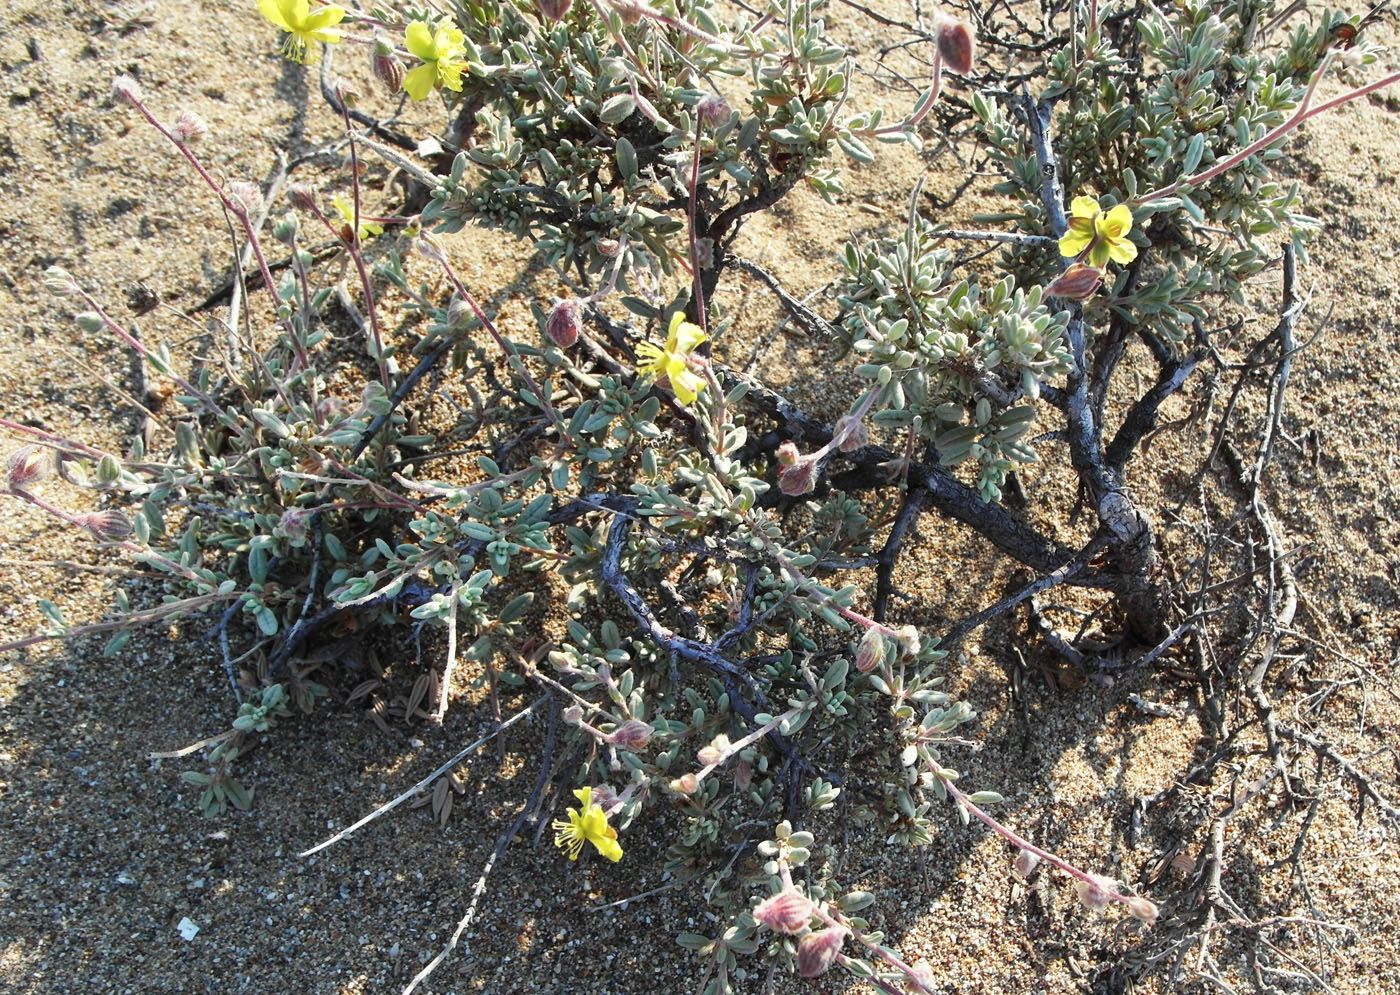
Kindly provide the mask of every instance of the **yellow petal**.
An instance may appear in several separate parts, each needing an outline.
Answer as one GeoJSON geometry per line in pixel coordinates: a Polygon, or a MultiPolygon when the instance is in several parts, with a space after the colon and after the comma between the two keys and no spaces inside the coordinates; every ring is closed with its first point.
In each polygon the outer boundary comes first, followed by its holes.
{"type": "Polygon", "coordinates": [[[702,379],[688,370],[682,370],[669,376],[671,387],[677,398],[684,405],[688,405],[694,402],[706,384],[702,379]]]}
{"type": "MultiPolygon", "coordinates": [[[[339,22],[346,16],[346,12],[343,8],[336,6],[327,6],[319,8],[315,13],[305,18],[303,22],[303,30],[314,35],[326,31],[339,22]]],[[[344,33],[336,29],[333,33],[337,39],[344,33]]]]}
{"type": "Polygon", "coordinates": [[[437,65],[439,78],[446,88],[459,93],[462,89],[462,82],[461,78],[462,72],[465,67],[465,63],[460,61],[439,61],[437,65]]]}
{"type": "Polygon", "coordinates": [[[1075,218],[1085,218],[1092,219],[1099,213],[1100,209],[1097,199],[1087,196],[1078,196],[1071,202],[1070,215],[1075,218]]]}
{"type": "Polygon", "coordinates": [[[1137,245],[1125,238],[1108,240],[1108,254],[1112,261],[1122,264],[1130,263],[1135,259],[1138,253],[1137,245]]]}
{"type": "Polygon", "coordinates": [[[282,9],[286,2],[277,0],[258,0],[258,8],[263,17],[277,27],[285,31],[291,31],[292,27],[282,9]]]}
{"type": "Polygon", "coordinates": [[[1131,229],[1133,221],[1131,210],[1125,205],[1119,204],[1095,221],[1095,228],[1098,233],[1109,238],[1119,238],[1125,235],[1131,229]]]}
{"type": "MultiPolygon", "coordinates": [[[[432,30],[426,22],[414,21],[408,24],[405,30],[405,45],[412,54],[421,60],[428,62],[436,61],[437,51],[434,43],[432,30]]],[[[422,99],[420,96],[413,99],[422,99]]]]}
{"type": "Polygon", "coordinates": [[[1089,260],[1092,265],[1101,268],[1105,266],[1109,260],[1112,251],[1110,242],[1105,239],[1096,239],[1089,252],[1089,260]]]}
{"type": "Polygon", "coordinates": [[[1060,254],[1065,257],[1074,257],[1080,254],[1093,240],[1093,235],[1079,230],[1071,229],[1060,238],[1058,245],[1060,254]]]}
{"type": "Polygon", "coordinates": [[[594,841],[594,845],[600,854],[613,862],[618,862],[622,856],[622,849],[616,840],[610,839],[601,841],[594,841]]]}
{"type": "Polygon", "coordinates": [[[424,100],[434,88],[437,81],[437,68],[435,62],[428,62],[409,71],[404,77],[402,88],[413,100],[418,101],[424,100]]]}

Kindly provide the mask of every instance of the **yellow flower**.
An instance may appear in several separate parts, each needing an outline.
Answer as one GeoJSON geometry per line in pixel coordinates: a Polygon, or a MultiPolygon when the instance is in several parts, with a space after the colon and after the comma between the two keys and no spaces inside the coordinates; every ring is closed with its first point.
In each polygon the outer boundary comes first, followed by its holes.
{"type": "Polygon", "coordinates": [[[318,7],[314,13],[310,12],[308,0],[258,0],[258,7],[262,15],[275,26],[288,33],[282,49],[287,58],[300,62],[307,62],[307,47],[309,43],[335,44],[345,36],[343,30],[335,27],[347,14],[340,6],[327,5],[318,7]]]}
{"type": "MultiPolygon", "coordinates": [[[[348,234],[355,221],[355,214],[353,204],[342,195],[337,194],[332,198],[331,203],[344,222],[344,232],[348,234]]],[[[365,220],[362,214],[358,231],[358,241],[364,241],[370,237],[382,234],[384,230],[382,225],[376,222],[365,220]]]]}
{"type": "Polygon", "coordinates": [[[405,44],[409,51],[424,63],[405,74],[402,87],[414,101],[423,100],[433,89],[444,86],[453,91],[462,90],[461,75],[466,66],[464,58],[465,50],[463,33],[444,18],[432,27],[425,21],[413,21],[408,24],[405,31],[405,44]]]}
{"type": "Polygon", "coordinates": [[[1080,195],[1074,199],[1071,205],[1068,231],[1059,239],[1059,252],[1066,257],[1078,257],[1087,250],[1089,264],[1101,268],[1110,260],[1123,264],[1129,263],[1137,256],[1138,248],[1126,237],[1133,224],[1131,209],[1121,204],[1106,212],[1102,211],[1096,199],[1080,195]]]}
{"type": "Polygon", "coordinates": [[[697,325],[685,321],[682,312],[677,311],[670,321],[666,346],[662,349],[649,342],[642,342],[636,347],[639,358],[645,361],[638,364],[638,373],[667,377],[678,400],[685,405],[693,403],[706,382],[689,368],[690,356],[694,349],[707,339],[705,332],[697,325]]]}
{"type": "Polygon", "coordinates": [[[600,806],[592,801],[590,786],[573,791],[581,805],[580,809],[568,808],[568,821],[556,820],[551,824],[555,831],[555,843],[557,847],[568,850],[569,860],[577,860],[585,842],[592,843],[599,853],[613,862],[620,861],[623,851],[618,843],[616,830],[607,824],[607,817],[600,806]]]}

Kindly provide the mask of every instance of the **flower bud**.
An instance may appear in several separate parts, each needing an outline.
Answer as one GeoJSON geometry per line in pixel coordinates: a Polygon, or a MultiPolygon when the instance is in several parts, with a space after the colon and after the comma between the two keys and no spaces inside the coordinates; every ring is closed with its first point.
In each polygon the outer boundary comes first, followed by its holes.
{"type": "Polygon", "coordinates": [[[74,320],[79,329],[86,333],[93,334],[100,332],[105,328],[105,323],[101,314],[94,311],[86,311],[75,314],[74,320]]]}
{"type": "Polygon", "coordinates": [[[1117,883],[1111,879],[1098,875],[1090,875],[1089,880],[1076,879],[1075,886],[1077,896],[1082,905],[1093,911],[1101,911],[1112,898],[1118,894],[1117,883]]]}
{"type": "Polygon", "coordinates": [[[937,984],[932,967],[926,959],[922,959],[911,965],[913,974],[909,979],[919,991],[928,995],[934,995],[938,991],[937,984]]]}
{"type": "Polygon", "coordinates": [[[309,509],[299,508],[288,508],[282,513],[273,534],[286,538],[293,547],[300,547],[308,537],[312,521],[315,513],[309,509]]]}
{"type": "Polygon", "coordinates": [[[874,628],[869,628],[861,640],[857,650],[855,662],[856,669],[862,673],[871,673],[883,660],[885,652],[885,646],[883,636],[874,628]]]}
{"type": "Polygon", "coordinates": [[[975,35],[972,26],[964,21],[943,20],[936,26],[936,42],[938,52],[944,63],[951,71],[961,74],[967,74],[972,67],[975,53],[975,35]]]}
{"type": "Polygon", "coordinates": [[[299,222],[295,215],[289,213],[275,223],[272,230],[274,238],[280,243],[289,247],[293,245],[299,228],[299,222]]]}
{"type": "Polygon", "coordinates": [[[229,196],[236,206],[241,208],[245,214],[251,215],[261,209],[263,205],[263,197],[260,188],[254,183],[248,181],[238,180],[230,183],[228,189],[229,196]]]}
{"type": "Polygon", "coordinates": [[[813,914],[813,906],[810,900],[795,890],[788,889],[771,896],[754,908],[752,915],[757,923],[776,932],[794,935],[801,933],[807,926],[813,914]]]}
{"type": "Polygon", "coordinates": [[[850,453],[869,444],[869,434],[862,420],[857,418],[852,414],[848,414],[837,420],[833,433],[838,450],[844,453],[850,453]]]}
{"type": "Polygon", "coordinates": [[[777,447],[775,454],[778,464],[782,467],[790,467],[796,464],[800,457],[800,453],[795,443],[789,441],[785,441],[777,447]]]}
{"type": "Polygon", "coordinates": [[[391,95],[401,92],[403,80],[406,74],[406,67],[396,54],[392,43],[381,36],[376,36],[374,43],[371,63],[372,73],[386,88],[391,95]]]}
{"type": "Polygon", "coordinates": [[[781,466],[778,472],[778,488],[785,496],[794,497],[804,495],[814,491],[818,475],[818,460],[812,456],[803,456],[791,465],[781,466]]]}
{"type": "Polygon", "coordinates": [[[332,91],[335,95],[347,108],[354,109],[360,103],[360,94],[353,84],[344,79],[336,79],[332,85],[332,91]]]}
{"type": "Polygon", "coordinates": [[[143,98],[142,88],[131,76],[123,74],[116,77],[113,82],[112,89],[114,99],[120,102],[128,102],[134,104],[140,103],[143,98]]]}
{"type": "Polygon", "coordinates": [[[96,486],[103,489],[113,489],[119,486],[122,480],[122,470],[120,462],[112,454],[104,454],[100,457],[95,470],[96,486]]]}
{"type": "Polygon", "coordinates": [[[1135,918],[1149,925],[1155,923],[1159,915],[1159,910],[1155,903],[1143,897],[1133,897],[1126,902],[1129,913],[1135,918]]]}
{"type": "Polygon", "coordinates": [[[27,445],[10,453],[7,462],[7,485],[10,490],[22,490],[49,477],[52,471],[53,463],[48,450],[32,445],[27,445]]]}
{"type": "Polygon", "coordinates": [[[413,240],[413,247],[420,254],[426,258],[439,263],[445,263],[447,259],[446,254],[440,243],[433,236],[426,234],[421,234],[413,240]]]}
{"type": "Polygon", "coordinates": [[[698,777],[693,773],[688,773],[680,777],[673,780],[667,784],[671,791],[683,795],[691,795],[698,789],[699,783],[698,777]]]}
{"type": "Polygon", "coordinates": [[[719,734],[708,744],[697,752],[697,761],[703,766],[713,766],[722,762],[728,755],[731,744],[727,735],[719,734]]]}
{"type": "Polygon", "coordinates": [[[729,122],[732,112],[726,101],[718,95],[706,95],[696,106],[697,117],[702,126],[712,129],[716,129],[729,122]]]}
{"type": "Polygon", "coordinates": [[[312,185],[303,183],[294,183],[287,188],[287,196],[292,205],[299,209],[316,212],[319,208],[316,189],[312,185]]]}
{"type": "Polygon", "coordinates": [[[566,349],[576,344],[582,325],[582,304],[577,298],[570,297],[559,300],[552,309],[547,319],[545,331],[549,340],[562,349],[566,349]]]}
{"type": "Polygon", "coordinates": [[[170,126],[171,133],[180,144],[186,145],[199,140],[208,132],[207,122],[199,115],[192,111],[186,110],[181,112],[175,121],[170,126]]]}
{"type": "Polygon", "coordinates": [[[577,704],[573,704],[564,709],[562,716],[564,720],[567,724],[576,726],[582,724],[583,712],[582,707],[577,704]]]}
{"type": "Polygon", "coordinates": [[[596,249],[599,254],[607,258],[616,258],[621,249],[621,243],[618,239],[610,238],[598,238],[596,241],[596,249]]]}
{"type": "Polygon", "coordinates": [[[537,7],[540,13],[545,19],[553,21],[561,20],[570,11],[572,4],[572,0],[537,0],[537,7]]]}
{"type": "Polygon", "coordinates": [[[654,733],[654,728],[647,723],[637,719],[630,719],[605,736],[605,741],[612,745],[633,751],[639,750],[645,747],[654,733]]]}
{"type": "Polygon", "coordinates": [[[841,927],[831,927],[802,937],[798,944],[797,965],[800,976],[807,978],[817,977],[825,973],[836,960],[848,931],[841,927]]]}
{"type": "Polygon", "coordinates": [[[130,521],[124,513],[114,508],[103,511],[90,512],[74,516],[78,523],[102,540],[117,541],[127,538],[135,531],[130,521]]]}
{"type": "Polygon", "coordinates": [[[1013,863],[1013,870],[1021,879],[1028,879],[1038,866],[1041,860],[1040,856],[1028,850],[1023,849],[1018,854],[1013,863]]]}
{"type": "Polygon", "coordinates": [[[71,274],[61,267],[54,265],[46,269],[43,278],[43,283],[46,291],[58,297],[76,296],[80,291],[78,284],[71,274]]]}
{"type": "Polygon", "coordinates": [[[1045,288],[1045,294],[1073,300],[1082,300],[1091,296],[1099,288],[1104,276],[1103,269],[1084,263],[1075,263],[1071,265],[1045,288]]]}
{"type": "Polygon", "coordinates": [[[904,625],[896,633],[903,656],[909,659],[917,657],[921,651],[921,641],[919,633],[916,627],[912,625],[904,625]]]}

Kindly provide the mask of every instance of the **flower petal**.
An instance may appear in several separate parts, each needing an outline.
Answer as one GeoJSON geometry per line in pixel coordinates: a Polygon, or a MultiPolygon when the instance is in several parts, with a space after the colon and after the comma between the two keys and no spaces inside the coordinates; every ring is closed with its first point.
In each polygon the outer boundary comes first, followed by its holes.
{"type": "Polygon", "coordinates": [[[1093,266],[1101,268],[1105,266],[1109,260],[1112,251],[1110,242],[1105,239],[1096,239],[1089,252],[1089,261],[1093,266]]]}
{"type": "Polygon", "coordinates": [[[437,67],[435,62],[428,62],[413,69],[406,73],[403,80],[402,88],[414,101],[422,101],[434,88],[437,81],[437,67]]]}
{"type": "Polygon", "coordinates": [[[441,60],[437,63],[439,79],[446,88],[455,92],[461,92],[463,84],[461,78],[465,63],[458,61],[449,61],[441,60]]]}
{"type": "MultiPolygon", "coordinates": [[[[421,60],[428,62],[436,61],[437,51],[434,43],[432,30],[426,22],[420,21],[411,21],[405,29],[405,45],[412,54],[421,60]]],[[[422,99],[420,96],[413,99],[422,99]]]]}
{"type": "Polygon", "coordinates": [[[1100,207],[1096,198],[1080,195],[1071,202],[1070,213],[1073,218],[1080,218],[1093,219],[1100,211],[1100,207]]]}
{"type": "Polygon", "coordinates": [[[1065,257],[1074,257],[1080,254],[1093,240],[1093,233],[1086,233],[1071,228],[1060,238],[1058,245],[1060,254],[1065,257]]]}
{"type": "MultiPolygon", "coordinates": [[[[343,8],[336,6],[325,6],[305,18],[303,22],[303,31],[314,34],[330,28],[341,21],[346,16],[346,12],[343,8]]],[[[337,39],[344,33],[340,31],[336,31],[337,39]]]]}
{"type": "Polygon", "coordinates": [[[282,9],[286,2],[277,0],[258,0],[258,8],[263,17],[277,27],[290,32],[292,28],[282,9]]]}
{"type": "Polygon", "coordinates": [[[1122,238],[1132,227],[1133,220],[1131,210],[1125,205],[1119,204],[1095,221],[1096,232],[1109,238],[1122,238]]]}
{"type": "Polygon", "coordinates": [[[670,375],[671,388],[682,405],[688,405],[694,402],[706,384],[702,379],[687,369],[670,375]]]}
{"type": "Polygon", "coordinates": [[[642,374],[660,374],[665,372],[666,366],[666,355],[662,349],[649,342],[642,342],[637,344],[636,349],[638,360],[637,373],[642,374]]]}
{"type": "Polygon", "coordinates": [[[1116,238],[1107,241],[1108,254],[1112,261],[1122,264],[1130,263],[1135,259],[1138,253],[1138,249],[1136,245],[1126,238],[1116,238]]]}

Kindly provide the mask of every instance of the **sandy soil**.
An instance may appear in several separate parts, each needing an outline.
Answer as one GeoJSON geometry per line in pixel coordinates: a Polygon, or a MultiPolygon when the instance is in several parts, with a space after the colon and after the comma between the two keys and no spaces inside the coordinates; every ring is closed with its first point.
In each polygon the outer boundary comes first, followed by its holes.
{"type": "MultiPolygon", "coordinates": [[[[522,727],[502,765],[488,749],[461,767],[467,789],[445,829],[424,810],[401,811],[313,859],[294,855],[402,790],[491,725],[483,703],[458,700],[443,727],[375,729],[360,708],[334,703],[281,726],[242,768],[258,792],[254,810],[209,821],[196,814],[178,762],[145,759],[224,730],[235,708],[214,648],[193,625],[179,632],[145,631],[113,659],[95,639],[43,646],[0,658],[0,988],[17,992],[394,992],[445,942],[497,837],[534,781],[539,726],[522,727]],[[176,928],[186,918],[200,927],[189,941],[176,928]]],[[[133,72],[166,119],[189,107],[210,122],[200,153],[221,177],[265,180],[279,151],[294,157],[334,140],[341,128],[297,68],[283,63],[252,4],[210,0],[192,17],[185,4],[17,1],[0,21],[0,416],[119,451],[137,424],[113,386],[131,389],[129,360],[103,338],[82,334],[40,286],[44,267],[58,262],[120,312],[129,286],[142,282],[168,306],[136,322],[151,340],[185,341],[205,329],[182,318],[227,277],[228,251],[222,217],[163,141],[108,96],[114,75],[133,72]]],[[[1393,96],[1361,102],[1309,125],[1293,150],[1312,210],[1326,225],[1303,279],[1315,295],[1304,337],[1330,307],[1332,324],[1299,358],[1287,421],[1270,497],[1293,545],[1305,598],[1280,707],[1363,764],[1394,799],[1400,542],[1397,268],[1399,155],[1393,96]]],[[[1166,789],[1198,759],[1195,718],[1154,718],[1130,706],[1127,695],[1190,707],[1193,689],[1165,672],[1137,672],[1115,686],[1068,688],[1027,680],[1023,706],[1009,696],[1010,635],[991,631],[954,661],[950,682],[980,709],[981,755],[967,764],[978,783],[1004,791],[1006,820],[1067,857],[1130,881],[1179,834],[1193,855],[1203,840],[1189,812],[1132,842],[1126,829],[1133,800],[1166,789]]],[[[551,846],[520,840],[491,877],[476,924],[430,985],[431,992],[692,992],[697,965],[672,937],[709,927],[699,898],[683,888],[596,910],[662,885],[661,856],[673,827],[663,812],[630,831],[624,863],[568,865],[551,846]]],[[[834,854],[844,883],[876,892],[875,923],[909,959],[928,959],[944,991],[1030,994],[1112,990],[1097,966],[1151,947],[1129,924],[1081,911],[1062,883],[1016,884],[1005,845],[980,830],[960,828],[950,814],[940,837],[915,860],[855,837],[834,854]]],[[[1266,933],[1344,993],[1400,991],[1395,838],[1354,813],[1354,795],[1329,781],[1295,877],[1266,865],[1289,854],[1300,818],[1273,799],[1231,829],[1226,885],[1254,916],[1298,916],[1347,924],[1355,934],[1322,946],[1304,921],[1266,933]]],[[[110,569],[115,560],[32,509],[0,501],[0,607],[7,639],[41,630],[37,599],[55,600],[75,623],[103,618],[115,586],[135,583],[110,569]]],[[[898,224],[912,180],[927,166],[935,188],[957,178],[950,157],[894,158],[856,178],[851,198],[837,209],[800,197],[748,232],[743,250],[803,293],[823,284],[828,233],[898,224]]],[[[944,592],[904,608],[915,623],[975,606],[1005,578],[961,531],[928,519],[899,579],[906,591],[944,592]]],[[[449,241],[468,278],[489,289],[510,284],[525,266],[522,251],[473,231],[449,241]]],[[[806,404],[825,400],[804,374],[825,361],[819,349],[785,336],[760,357],[806,404]]],[[[1169,487],[1151,500],[1171,505],[1171,469],[1200,460],[1200,438],[1165,439],[1145,458],[1138,480],[1162,474],[1169,487]]],[[[775,311],[759,289],[733,284],[753,341],[766,339],[775,311]]],[[[774,991],[871,991],[836,975],[811,984],[776,978],[774,991]]],[[[1148,893],[1168,903],[1185,879],[1169,873],[1148,893]]],[[[1227,938],[1218,951],[1236,978],[1247,969],[1227,938]]],[[[765,967],[751,962],[740,990],[762,991],[765,967]]],[[[1261,281],[1257,298],[1266,309],[1277,300],[1277,274],[1261,281]]],[[[75,505],[89,498],[52,483],[46,493],[75,505]]],[[[528,321],[525,300],[509,300],[507,320],[528,321]]]]}

